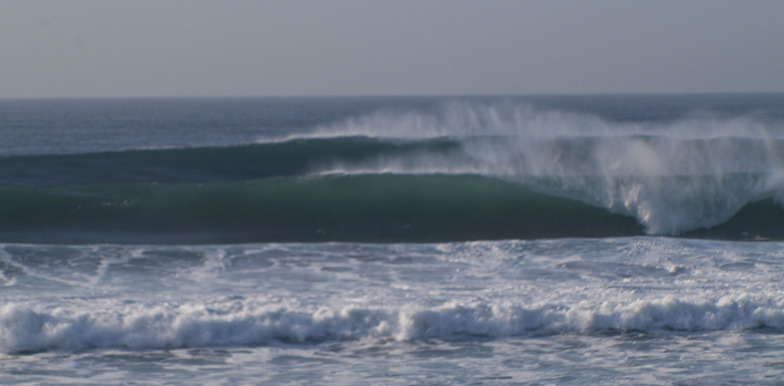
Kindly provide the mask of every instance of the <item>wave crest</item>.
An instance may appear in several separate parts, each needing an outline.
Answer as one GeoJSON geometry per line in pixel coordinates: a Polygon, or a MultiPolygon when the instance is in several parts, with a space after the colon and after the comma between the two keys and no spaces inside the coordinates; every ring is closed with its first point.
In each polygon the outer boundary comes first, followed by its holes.
{"type": "Polygon", "coordinates": [[[463,151],[428,153],[420,152],[413,157],[381,156],[356,162],[340,161],[324,164],[318,170],[323,173],[346,173],[449,174],[472,173],[514,181],[543,192],[575,199],[619,213],[636,217],[650,234],[675,234],[718,225],[726,221],[747,204],[784,195],[780,177],[784,171],[784,126],[749,115],[734,117],[723,117],[706,112],[668,122],[621,122],[607,120],[597,115],[536,108],[527,104],[499,103],[493,104],[454,102],[445,104],[433,112],[380,112],[350,119],[340,124],[320,128],[315,135],[324,136],[358,135],[379,138],[414,139],[447,137],[460,143],[463,151]]]}
{"type": "Polygon", "coordinates": [[[237,302],[214,304],[193,303],[178,305],[105,307],[104,311],[88,312],[59,308],[46,312],[35,311],[23,305],[11,303],[0,307],[0,351],[7,353],[118,348],[147,349],[205,347],[233,345],[262,345],[277,342],[302,343],[364,339],[392,339],[400,341],[413,341],[431,339],[469,339],[473,336],[492,338],[567,333],[596,334],[629,332],[660,333],[671,331],[700,332],[765,328],[784,329],[784,301],[769,299],[754,299],[744,296],[703,300],[680,300],[673,298],[654,300],[638,300],[631,303],[584,301],[573,304],[451,303],[431,308],[412,305],[394,308],[367,308],[351,307],[336,309],[299,310],[237,302]]]}

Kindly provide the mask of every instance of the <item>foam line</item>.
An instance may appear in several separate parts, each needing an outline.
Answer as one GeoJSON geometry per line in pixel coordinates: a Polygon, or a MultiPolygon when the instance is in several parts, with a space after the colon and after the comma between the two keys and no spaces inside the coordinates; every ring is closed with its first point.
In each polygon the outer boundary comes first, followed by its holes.
{"type": "Polygon", "coordinates": [[[384,308],[291,309],[243,303],[212,305],[193,303],[179,305],[137,306],[103,305],[92,310],[59,308],[47,311],[36,311],[22,304],[9,303],[0,307],[0,351],[6,353],[117,348],[148,349],[203,347],[234,345],[261,345],[279,342],[307,344],[316,342],[365,339],[394,339],[400,341],[414,341],[428,339],[448,339],[469,340],[476,336],[493,338],[564,333],[594,334],[617,333],[632,331],[646,333],[697,333],[720,330],[739,330],[763,328],[784,329],[784,302],[780,299],[753,298],[741,295],[709,299],[681,299],[669,298],[626,302],[614,301],[581,301],[571,304],[526,304],[477,302],[469,304],[449,303],[430,308],[412,305],[384,308]]]}

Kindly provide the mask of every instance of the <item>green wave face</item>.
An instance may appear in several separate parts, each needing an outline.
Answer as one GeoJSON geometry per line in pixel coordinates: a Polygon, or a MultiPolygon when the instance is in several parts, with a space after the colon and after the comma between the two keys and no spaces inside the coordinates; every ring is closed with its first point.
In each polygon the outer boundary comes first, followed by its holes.
{"type": "MultiPolygon", "coordinates": [[[[435,242],[461,240],[550,238],[559,237],[612,237],[644,234],[644,229],[633,217],[625,216],[575,200],[534,192],[520,185],[483,177],[459,175],[415,176],[407,175],[363,175],[271,179],[203,185],[198,184],[178,185],[146,184],[44,189],[5,189],[0,192],[0,210],[3,214],[0,235],[3,239],[16,242],[39,242],[90,243],[99,242],[166,243],[180,242],[195,243],[355,241],[360,242],[435,242]]],[[[748,206],[728,222],[712,230],[701,230],[685,235],[728,238],[784,238],[784,211],[769,199],[748,206]]]]}
{"type": "Polygon", "coordinates": [[[22,242],[96,242],[102,240],[116,242],[187,242],[191,243],[289,241],[427,242],[457,240],[557,237],[595,237],[641,234],[641,229],[632,218],[618,215],[575,201],[533,192],[519,185],[476,176],[425,176],[369,175],[269,179],[243,182],[203,185],[172,185],[146,184],[36,190],[26,189],[6,189],[0,192],[0,210],[4,214],[0,234],[4,239],[22,242]]]}

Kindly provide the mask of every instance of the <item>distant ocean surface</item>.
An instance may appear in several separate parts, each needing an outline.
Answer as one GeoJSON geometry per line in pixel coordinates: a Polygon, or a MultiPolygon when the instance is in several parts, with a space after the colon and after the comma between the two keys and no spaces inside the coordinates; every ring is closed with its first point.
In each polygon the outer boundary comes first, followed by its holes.
{"type": "Polygon", "coordinates": [[[784,94],[719,94],[713,95],[478,97],[253,98],[0,100],[0,383],[282,383],[286,384],[599,383],[784,383],[784,94]]]}

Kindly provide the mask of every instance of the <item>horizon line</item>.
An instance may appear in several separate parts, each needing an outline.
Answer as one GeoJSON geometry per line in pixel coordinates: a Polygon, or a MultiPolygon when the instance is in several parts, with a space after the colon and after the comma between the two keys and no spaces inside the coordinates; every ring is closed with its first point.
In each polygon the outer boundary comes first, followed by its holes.
{"type": "Polygon", "coordinates": [[[466,93],[444,94],[435,93],[429,94],[400,94],[396,93],[382,94],[293,94],[267,95],[184,95],[139,95],[117,96],[24,96],[20,97],[10,96],[0,96],[0,100],[88,100],[111,99],[117,100],[124,99],[128,100],[135,99],[325,99],[332,98],[337,99],[344,98],[348,99],[353,98],[468,98],[491,97],[557,97],[580,96],[672,96],[741,95],[784,94],[784,91],[722,91],[718,92],[585,92],[563,93],[558,92],[548,93],[466,93]]]}

